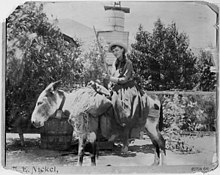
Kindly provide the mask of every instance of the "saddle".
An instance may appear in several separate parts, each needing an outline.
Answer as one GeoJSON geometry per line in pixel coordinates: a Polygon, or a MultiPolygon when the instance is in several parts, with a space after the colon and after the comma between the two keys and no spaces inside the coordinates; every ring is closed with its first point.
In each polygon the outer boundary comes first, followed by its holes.
{"type": "Polygon", "coordinates": [[[107,89],[103,86],[96,82],[92,81],[91,80],[88,84],[88,86],[91,86],[95,91],[101,95],[103,95],[107,97],[107,98],[111,100],[111,95],[112,95],[109,91],[108,89],[107,89]]]}

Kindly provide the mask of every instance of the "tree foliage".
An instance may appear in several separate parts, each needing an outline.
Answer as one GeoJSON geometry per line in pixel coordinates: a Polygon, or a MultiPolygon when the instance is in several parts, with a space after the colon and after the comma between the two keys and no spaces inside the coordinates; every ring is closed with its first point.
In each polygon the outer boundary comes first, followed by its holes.
{"type": "Polygon", "coordinates": [[[212,91],[216,89],[217,81],[216,73],[210,71],[212,65],[213,66],[214,66],[212,62],[213,56],[209,51],[205,51],[201,50],[200,51],[196,65],[198,70],[198,77],[199,81],[197,85],[197,90],[208,91],[212,91]]]}
{"type": "Polygon", "coordinates": [[[159,18],[154,24],[154,28],[152,33],[146,32],[140,24],[138,31],[136,35],[136,41],[132,45],[131,55],[130,56],[133,61],[135,70],[139,78],[140,85],[145,89],[150,90],[169,90],[173,89],[190,90],[195,86],[196,80],[194,75],[197,71],[195,67],[196,59],[193,53],[189,48],[189,41],[187,36],[183,33],[179,33],[175,23],[173,23],[165,27],[162,23],[159,18]]]}
{"type": "MultiPolygon", "coordinates": [[[[80,58],[80,62],[82,63],[83,67],[83,75],[85,83],[86,84],[90,81],[92,80],[93,81],[101,80],[102,82],[102,73],[104,73],[105,72],[104,67],[104,56],[105,58],[104,49],[102,52],[104,53],[100,53],[100,51],[98,47],[98,43],[96,42],[94,42],[91,46],[91,48],[86,51],[88,52],[83,53],[81,57],[80,58]]],[[[102,44],[103,46],[103,43],[99,43],[102,44]]]]}
{"type": "Polygon", "coordinates": [[[43,13],[43,6],[41,3],[31,2],[26,3],[17,7],[13,13],[8,17],[6,22],[7,28],[7,49],[6,82],[6,110],[7,118],[14,111],[15,115],[19,116],[21,114],[30,116],[37,98],[40,93],[51,81],[62,80],[65,86],[70,86],[80,79],[81,75],[81,63],[77,60],[81,52],[79,46],[71,43],[64,40],[64,36],[57,27],[49,22],[45,13],[43,13]]]}
{"type": "Polygon", "coordinates": [[[192,95],[194,94],[187,95],[183,95],[176,93],[173,94],[175,95],[164,95],[163,99],[163,103],[164,111],[163,110],[164,118],[164,127],[169,130],[175,130],[180,132],[185,131],[207,130],[212,131],[216,129],[215,123],[216,115],[215,117],[216,108],[215,104],[216,100],[214,94],[208,94],[192,95]]]}

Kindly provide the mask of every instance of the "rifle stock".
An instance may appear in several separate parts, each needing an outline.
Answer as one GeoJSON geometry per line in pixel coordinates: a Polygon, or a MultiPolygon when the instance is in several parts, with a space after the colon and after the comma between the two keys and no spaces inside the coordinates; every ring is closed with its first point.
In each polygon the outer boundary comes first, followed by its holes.
{"type": "Polygon", "coordinates": [[[107,74],[108,76],[109,74],[109,73],[106,61],[104,55],[103,57],[103,52],[101,47],[101,43],[100,45],[98,37],[96,30],[94,26],[93,27],[94,30],[97,43],[101,57],[104,63],[104,67],[107,74]]]}

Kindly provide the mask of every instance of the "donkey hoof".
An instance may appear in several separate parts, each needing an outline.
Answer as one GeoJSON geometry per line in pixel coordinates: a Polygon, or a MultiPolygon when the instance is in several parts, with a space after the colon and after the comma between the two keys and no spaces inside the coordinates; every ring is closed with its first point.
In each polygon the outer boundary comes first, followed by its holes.
{"type": "Polygon", "coordinates": [[[168,163],[163,162],[159,164],[162,166],[166,166],[167,164],[168,163]]]}
{"type": "Polygon", "coordinates": [[[160,159],[158,159],[156,158],[151,166],[159,166],[160,164],[160,159]]]}
{"type": "Polygon", "coordinates": [[[91,166],[96,166],[96,163],[91,163],[91,166]]]}
{"type": "Polygon", "coordinates": [[[75,165],[78,167],[81,167],[82,165],[83,164],[79,162],[75,165]]]}
{"type": "Polygon", "coordinates": [[[159,162],[153,162],[155,163],[151,164],[151,166],[159,166],[159,162]]]}

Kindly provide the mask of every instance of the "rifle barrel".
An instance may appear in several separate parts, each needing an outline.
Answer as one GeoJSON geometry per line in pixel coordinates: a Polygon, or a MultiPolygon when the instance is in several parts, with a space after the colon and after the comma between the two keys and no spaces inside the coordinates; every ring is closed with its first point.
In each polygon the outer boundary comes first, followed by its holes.
{"type": "Polygon", "coordinates": [[[98,46],[101,57],[103,59],[104,63],[104,67],[107,74],[108,76],[109,74],[107,65],[104,55],[103,57],[102,47],[101,49],[101,44],[99,42],[98,36],[96,30],[94,26],[93,27],[95,34],[96,39],[98,46]]]}

